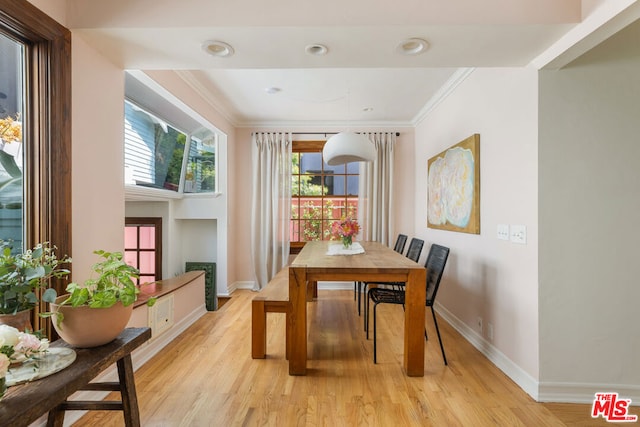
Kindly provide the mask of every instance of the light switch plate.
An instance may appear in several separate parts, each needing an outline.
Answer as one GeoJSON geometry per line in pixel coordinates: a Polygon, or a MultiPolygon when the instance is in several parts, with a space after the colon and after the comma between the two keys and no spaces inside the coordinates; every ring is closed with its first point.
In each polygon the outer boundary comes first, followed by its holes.
{"type": "Polygon", "coordinates": [[[510,228],[510,239],[512,243],[526,244],[526,226],[524,225],[511,225],[510,228]]]}
{"type": "Polygon", "coordinates": [[[508,241],[510,239],[509,226],[508,224],[498,224],[497,227],[497,238],[501,240],[506,240],[508,241]]]}

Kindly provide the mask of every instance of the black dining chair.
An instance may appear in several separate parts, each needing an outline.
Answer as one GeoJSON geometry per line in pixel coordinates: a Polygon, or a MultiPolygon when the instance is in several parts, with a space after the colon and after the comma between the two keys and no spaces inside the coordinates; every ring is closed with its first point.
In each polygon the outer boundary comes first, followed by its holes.
{"type": "MultiPolygon", "coordinates": [[[[432,244],[426,260],[425,266],[427,270],[426,277],[426,306],[431,308],[433,318],[444,362],[445,365],[448,365],[443,344],[441,338],[435,312],[433,307],[444,269],[450,252],[449,248],[436,244],[432,244]]],[[[368,299],[374,302],[373,315],[373,345],[374,363],[377,363],[377,318],[376,311],[378,304],[384,303],[391,304],[404,305],[406,295],[404,289],[392,289],[376,287],[368,290],[368,299]]],[[[425,339],[428,340],[427,332],[425,327],[425,339]]]]}
{"type": "MultiPolygon", "coordinates": [[[[416,238],[412,238],[409,244],[409,247],[407,251],[406,257],[415,262],[418,262],[424,245],[424,240],[416,238]]],[[[364,293],[367,294],[367,288],[372,285],[376,287],[383,285],[390,286],[395,289],[400,289],[406,284],[403,282],[364,282],[364,293]]],[[[364,328],[368,334],[369,312],[369,300],[367,297],[366,303],[366,307],[364,319],[364,328]]]]}
{"type": "MultiPolygon", "coordinates": [[[[361,316],[361,300],[362,286],[363,282],[357,280],[354,284],[354,302],[357,298],[358,311],[358,315],[361,316]]],[[[404,251],[408,237],[407,235],[403,234],[398,234],[394,247],[394,251],[402,254],[404,251]]],[[[366,294],[366,285],[364,291],[366,294]]]]}

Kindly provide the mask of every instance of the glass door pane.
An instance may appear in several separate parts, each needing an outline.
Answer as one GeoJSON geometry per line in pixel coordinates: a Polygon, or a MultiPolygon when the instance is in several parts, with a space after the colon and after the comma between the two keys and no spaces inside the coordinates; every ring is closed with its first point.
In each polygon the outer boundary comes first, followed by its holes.
{"type": "Polygon", "coordinates": [[[0,33],[0,239],[14,241],[13,248],[14,253],[22,252],[22,243],[25,233],[23,215],[23,158],[24,154],[23,145],[23,121],[24,71],[24,46],[0,33]]]}

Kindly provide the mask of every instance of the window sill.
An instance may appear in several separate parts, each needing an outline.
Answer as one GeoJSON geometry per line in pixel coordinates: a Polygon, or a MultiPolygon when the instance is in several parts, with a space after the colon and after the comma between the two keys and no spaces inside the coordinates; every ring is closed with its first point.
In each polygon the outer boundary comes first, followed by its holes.
{"type": "Polygon", "coordinates": [[[184,193],[184,198],[216,198],[220,197],[223,193],[215,192],[202,192],[200,193],[184,193]]]}
{"type": "Polygon", "coordinates": [[[182,194],[174,191],[133,185],[125,185],[125,201],[163,201],[182,198],[182,194]]]}
{"type": "Polygon", "coordinates": [[[125,201],[160,201],[179,200],[185,198],[218,198],[222,193],[217,192],[193,193],[182,193],[168,190],[152,188],[142,186],[130,185],[125,185],[125,201]]]}

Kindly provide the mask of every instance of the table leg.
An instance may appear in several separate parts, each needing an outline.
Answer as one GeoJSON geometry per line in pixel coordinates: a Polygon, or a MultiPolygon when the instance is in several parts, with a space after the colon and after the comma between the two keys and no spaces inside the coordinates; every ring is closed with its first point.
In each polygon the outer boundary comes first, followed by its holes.
{"type": "Polygon", "coordinates": [[[289,299],[290,307],[288,319],[289,325],[290,342],[289,347],[289,375],[306,375],[307,346],[307,292],[306,267],[300,267],[290,266],[289,271],[289,299]]]}
{"type": "Polygon", "coordinates": [[[128,354],[117,361],[117,366],[120,385],[125,423],[126,427],[140,427],[140,418],[135,387],[135,382],[132,364],[131,355],[128,354]]]}
{"type": "Polygon", "coordinates": [[[426,290],[426,269],[411,269],[409,273],[408,280],[406,286],[405,310],[404,337],[404,364],[407,376],[424,376],[424,334],[425,312],[426,290]]]}
{"type": "Polygon", "coordinates": [[[315,298],[316,299],[318,298],[318,294],[317,281],[308,281],[307,284],[307,301],[309,302],[313,302],[315,298]]]}

